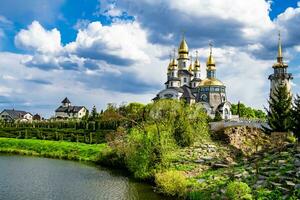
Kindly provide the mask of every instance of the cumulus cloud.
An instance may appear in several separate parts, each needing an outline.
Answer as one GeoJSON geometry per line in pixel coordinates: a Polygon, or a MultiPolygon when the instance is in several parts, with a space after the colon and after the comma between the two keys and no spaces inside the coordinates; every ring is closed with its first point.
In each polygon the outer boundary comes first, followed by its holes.
{"type": "Polygon", "coordinates": [[[33,51],[33,55],[28,55],[22,59],[22,63],[26,66],[46,70],[72,70],[87,74],[85,77],[77,79],[84,85],[94,88],[102,88],[106,90],[135,93],[137,90],[142,93],[158,89],[159,76],[162,79],[161,68],[163,62],[159,59],[167,48],[157,45],[153,45],[147,41],[147,33],[140,26],[137,22],[127,21],[125,22],[117,21],[108,26],[104,26],[99,22],[95,22],[89,23],[87,27],[79,30],[75,41],[62,46],[60,43],[60,33],[57,29],[47,30],[41,26],[38,22],[33,22],[26,30],[22,30],[16,35],[15,40],[16,45],[20,48],[27,49],[33,51]],[[45,41],[54,40],[52,45],[45,41]],[[35,35],[43,35],[36,39],[35,35]],[[149,76],[150,73],[155,76],[149,76]]]}
{"type": "Polygon", "coordinates": [[[146,32],[140,28],[138,23],[134,22],[116,22],[109,26],[104,26],[99,22],[91,22],[86,29],[80,29],[77,35],[76,41],[66,45],[67,52],[73,53],[81,57],[89,58],[93,59],[104,60],[110,64],[123,65],[127,66],[132,64],[137,61],[141,61],[149,59],[149,58],[144,52],[148,45],[147,41],[146,32]]]}
{"type": "Polygon", "coordinates": [[[15,38],[15,42],[16,46],[23,49],[36,51],[40,53],[53,53],[61,51],[61,37],[60,33],[56,28],[49,31],[44,29],[38,21],[34,21],[29,25],[27,30],[23,29],[17,34],[15,38]]]}
{"type": "Polygon", "coordinates": [[[236,0],[212,1],[214,0],[202,1],[192,0],[184,3],[178,0],[156,1],[140,0],[142,1],[127,0],[117,1],[115,3],[117,7],[130,15],[133,15],[145,28],[149,30],[151,42],[163,43],[169,43],[179,39],[178,37],[167,39],[169,34],[179,35],[180,31],[185,30],[187,37],[195,42],[191,46],[197,46],[207,44],[208,40],[213,39],[219,45],[240,45],[257,37],[265,31],[273,27],[273,24],[268,15],[270,7],[270,3],[264,0],[256,0],[247,2],[236,0]]]}
{"type": "MultiPolygon", "coordinates": [[[[79,81],[84,76],[82,72],[71,70],[54,70],[48,73],[37,68],[29,68],[21,63],[22,60],[26,59],[27,55],[16,54],[12,53],[4,53],[0,52],[0,67],[1,69],[0,86],[0,106],[3,108],[8,108],[23,109],[35,113],[40,113],[44,116],[49,117],[54,115],[54,110],[59,106],[61,101],[65,96],[69,97],[73,104],[78,105],[84,105],[88,108],[92,108],[93,104],[100,108],[105,108],[107,104],[112,102],[119,104],[123,102],[131,102],[135,101],[148,103],[155,93],[135,94],[110,90],[106,90],[100,87],[89,87],[85,82],[79,81]]],[[[96,85],[99,80],[94,79],[90,83],[91,86],[93,81],[96,85]]]]}
{"type": "MultiPolygon", "coordinates": [[[[15,38],[16,44],[19,48],[30,50],[30,54],[19,59],[22,66],[29,66],[30,70],[37,71],[47,70],[48,77],[26,77],[25,84],[34,87],[39,84],[51,94],[58,96],[71,96],[88,105],[92,105],[95,98],[101,99],[101,105],[107,102],[114,102],[118,98],[118,104],[122,100],[130,101],[140,100],[147,103],[159,90],[164,88],[163,84],[166,79],[166,68],[168,64],[168,53],[175,45],[176,49],[180,39],[180,33],[183,29],[190,48],[190,53],[199,50],[201,60],[203,77],[206,73],[204,64],[208,54],[208,43],[211,39],[215,45],[214,54],[217,61],[217,77],[227,85],[228,98],[233,102],[240,100],[249,105],[262,108],[266,101],[269,85],[267,78],[272,71],[271,67],[276,57],[277,35],[277,28],[282,30],[284,46],[298,51],[300,45],[297,27],[299,17],[299,8],[289,8],[272,22],[269,17],[270,2],[263,0],[255,0],[247,2],[238,0],[212,1],[214,0],[202,1],[191,0],[182,5],[182,1],[177,0],[157,1],[142,0],[138,1],[128,0],[116,1],[106,0],[101,2],[98,14],[106,16],[113,19],[109,25],[104,25],[100,22],[90,22],[86,20],[78,20],[74,27],[78,32],[75,40],[63,46],[60,40],[60,33],[58,29],[47,30],[37,22],[33,22],[28,28],[20,31],[15,38]],[[134,20],[120,19],[125,15],[133,16],[134,20]],[[89,99],[85,99],[77,94],[86,95],[89,99]],[[47,43],[51,40],[54,40],[52,44],[47,43]]],[[[288,49],[284,55],[290,57],[295,54],[288,49]]]]}

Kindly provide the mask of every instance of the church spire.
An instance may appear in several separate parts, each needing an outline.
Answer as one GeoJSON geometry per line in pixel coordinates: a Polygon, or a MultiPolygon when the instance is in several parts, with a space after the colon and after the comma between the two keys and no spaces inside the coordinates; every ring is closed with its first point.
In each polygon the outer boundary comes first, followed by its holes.
{"type": "Polygon", "coordinates": [[[281,38],[281,34],[279,30],[278,37],[278,54],[277,59],[278,63],[282,63],[283,59],[282,52],[282,47],[281,38]]]}

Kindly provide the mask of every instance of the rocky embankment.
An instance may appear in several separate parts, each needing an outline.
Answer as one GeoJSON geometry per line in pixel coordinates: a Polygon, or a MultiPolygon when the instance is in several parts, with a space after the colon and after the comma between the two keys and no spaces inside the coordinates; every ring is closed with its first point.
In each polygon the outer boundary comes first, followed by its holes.
{"type": "Polygon", "coordinates": [[[266,135],[259,129],[242,126],[227,128],[220,132],[214,134],[214,139],[197,144],[192,147],[186,148],[179,153],[178,158],[172,165],[176,170],[183,171],[185,175],[191,184],[190,191],[198,191],[202,195],[210,195],[209,199],[220,198],[224,197],[226,185],[232,181],[241,181],[246,183],[250,186],[254,197],[265,196],[272,196],[265,199],[279,198],[286,199],[294,195],[300,195],[300,147],[298,144],[282,143],[281,146],[274,146],[274,142],[270,137],[266,135]]]}

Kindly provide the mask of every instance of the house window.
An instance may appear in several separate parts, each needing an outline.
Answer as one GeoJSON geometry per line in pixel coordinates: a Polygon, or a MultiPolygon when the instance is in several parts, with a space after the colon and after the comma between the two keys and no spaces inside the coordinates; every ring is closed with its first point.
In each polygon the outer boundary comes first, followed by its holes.
{"type": "Polygon", "coordinates": [[[187,78],[184,78],[184,83],[188,82],[187,81],[187,78]]]}

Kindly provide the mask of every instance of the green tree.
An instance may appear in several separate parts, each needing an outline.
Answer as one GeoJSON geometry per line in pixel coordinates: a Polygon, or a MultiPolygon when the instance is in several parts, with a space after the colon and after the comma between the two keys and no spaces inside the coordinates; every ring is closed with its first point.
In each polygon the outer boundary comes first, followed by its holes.
{"type": "Polygon", "coordinates": [[[293,130],[294,134],[299,138],[300,138],[300,96],[298,95],[297,95],[294,101],[293,109],[292,114],[293,130]]]}
{"type": "Polygon", "coordinates": [[[240,104],[232,104],[231,111],[233,115],[240,115],[240,117],[248,118],[253,119],[266,119],[266,115],[264,111],[257,109],[256,109],[249,107],[242,103],[238,103],[240,104]]]}
{"type": "Polygon", "coordinates": [[[90,119],[91,121],[95,121],[97,119],[98,115],[97,110],[95,105],[94,105],[91,112],[90,119]]]}
{"type": "Polygon", "coordinates": [[[218,111],[217,110],[214,118],[214,121],[218,122],[216,121],[222,121],[222,117],[220,112],[218,111]]]}
{"type": "Polygon", "coordinates": [[[291,131],[292,125],[292,117],[291,113],[292,109],[292,97],[288,91],[288,90],[285,84],[284,85],[280,85],[275,89],[274,94],[270,96],[269,105],[269,109],[266,109],[267,113],[267,122],[269,126],[270,127],[264,127],[264,131],[267,133],[276,132],[286,132],[291,131]]]}

